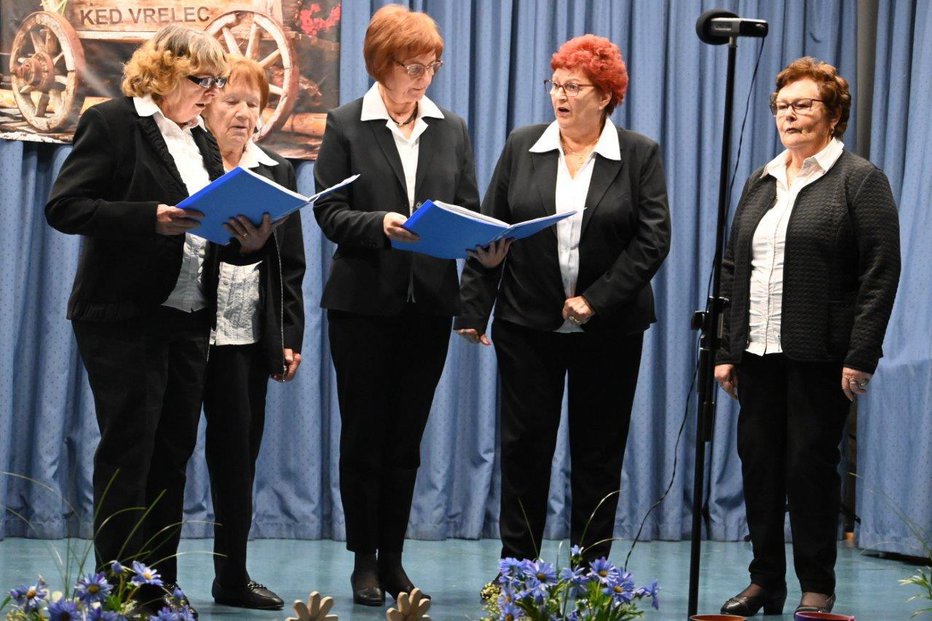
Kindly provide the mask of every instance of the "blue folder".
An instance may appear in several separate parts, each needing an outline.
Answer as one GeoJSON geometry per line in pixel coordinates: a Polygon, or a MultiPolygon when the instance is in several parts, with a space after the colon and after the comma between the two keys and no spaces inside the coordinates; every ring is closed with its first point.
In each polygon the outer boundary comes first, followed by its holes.
{"type": "Polygon", "coordinates": [[[474,250],[478,246],[486,246],[500,239],[509,238],[524,239],[578,212],[573,210],[526,221],[512,225],[497,219],[452,204],[427,200],[405,222],[403,227],[421,236],[418,242],[406,242],[392,241],[392,246],[397,249],[416,252],[444,259],[466,258],[468,250],[474,250]]]}
{"type": "Polygon", "coordinates": [[[231,170],[194,194],[177,204],[179,208],[200,210],[205,216],[200,225],[188,232],[221,245],[228,244],[232,236],[222,225],[237,215],[245,215],[257,226],[261,224],[263,214],[268,213],[274,222],[301,208],[313,204],[319,197],[354,181],[359,175],[353,176],[321,192],[309,197],[288,189],[267,178],[242,167],[238,167],[231,170]]]}

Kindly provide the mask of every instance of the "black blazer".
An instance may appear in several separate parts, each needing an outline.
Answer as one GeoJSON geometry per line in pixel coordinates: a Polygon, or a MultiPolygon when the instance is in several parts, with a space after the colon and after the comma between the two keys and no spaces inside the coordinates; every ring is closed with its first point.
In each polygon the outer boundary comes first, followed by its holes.
{"type": "MultiPolygon", "coordinates": [[[[84,235],[77,272],[68,305],[68,319],[95,321],[120,321],[149,312],[165,301],[175,286],[182,262],[184,235],[165,236],[156,233],[156,208],[159,203],[175,205],[189,194],[154,119],[137,115],[132,98],[124,97],[110,100],[90,108],[82,114],[74,136],[74,146],[63,165],[45,209],[47,222],[61,232],[84,235]]],[[[215,139],[206,131],[196,127],[192,131],[211,179],[223,175],[222,161],[215,139]]],[[[215,302],[218,248],[209,243],[205,266],[205,291],[212,306],[215,302]]],[[[223,253],[223,260],[235,263],[245,262],[238,254],[238,244],[234,242],[223,253]]]]}
{"type": "MultiPolygon", "coordinates": [[[[401,161],[391,132],[383,120],[361,121],[362,98],[329,112],[324,136],[315,167],[315,178],[318,192],[357,172],[361,175],[354,183],[319,200],[314,207],[315,216],[326,237],[337,244],[329,278],[322,294],[321,307],[361,314],[389,316],[400,313],[407,302],[409,282],[413,282],[414,299],[423,310],[439,316],[452,316],[458,308],[459,286],[455,261],[392,249],[383,231],[383,217],[391,210],[408,216],[409,206],[401,161]]],[[[443,110],[444,119],[424,117],[429,127],[420,137],[415,193],[417,204],[429,199],[444,201],[477,211],[479,202],[472,149],[465,122],[451,111],[443,110]]]]}
{"type": "MultiPolygon", "coordinates": [[[[260,343],[266,358],[270,374],[282,373],[284,368],[283,349],[287,347],[297,352],[301,352],[304,329],[304,311],[302,285],[306,267],[300,210],[288,215],[284,222],[275,229],[263,251],[263,262],[260,268],[260,284],[262,333],[260,343]]],[[[279,164],[275,167],[262,164],[251,170],[273,180],[283,186],[296,191],[297,187],[294,170],[290,162],[273,151],[261,149],[279,164]]]]}
{"type": "MultiPolygon", "coordinates": [[[[645,330],[656,319],[650,281],[670,250],[671,228],[664,175],[658,144],[641,135],[618,127],[621,161],[610,160],[597,155],[583,214],[579,253],[579,271],[576,290],[597,313],[582,328],[587,331],[615,331],[630,334],[645,330]]],[[[541,331],[552,331],[563,325],[562,310],[566,299],[559,266],[556,228],[552,227],[533,236],[513,243],[502,266],[489,271],[470,258],[463,275],[461,315],[455,320],[455,328],[473,328],[484,333],[494,303],[497,318],[541,331]]],[[[535,125],[516,129],[508,138],[482,205],[482,213],[513,223],[554,213],[558,152],[534,153],[529,151],[548,125],[535,125]]]]}
{"type": "MultiPolygon", "coordinates": [[[[882,343],[897,289],[900,270],[898,215],[885,173],[866,160],[845,150],[828,173],[800,191],[789,220],[786,237],[781,330],[781,346],[786,357],[806,361],[838,361],[851,368],[873,373],[882,354],[882,343]]],[[[776,202],[776,178],[763,174],[764,166],[750,175],[736,211],[722,267],[721,295],[731,300],[724,317],[724,333],[716,363],[739,363],[748,344],[750,283],[753,237],[762,217],[776,202]]]]}

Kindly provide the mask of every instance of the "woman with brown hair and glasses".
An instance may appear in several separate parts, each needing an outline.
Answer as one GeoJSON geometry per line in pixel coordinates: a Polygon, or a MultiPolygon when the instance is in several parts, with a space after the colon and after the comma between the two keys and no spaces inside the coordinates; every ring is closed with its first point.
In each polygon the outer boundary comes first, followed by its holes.
{"type": "Polygon", "coordinates": [[[446,358],[452,317],[458,310],[459,286],[455,261],[392,249],[391,241],[415,241],[417,237],[403,228],[404,221],[423,200],[434,199],[477,210],[478,198],[472,150],[465,122],[458,116],[437,106],[425,94],[441,64],[444,42],[432,18],[398,5],[387,5],[373,14],[364,41],[365,65],[375,82],[363,97],[330,112],[314,172],[319,191],[359,172],[358,181],[319,200],[313,210],[324,234],[337,245],[321,304],[327,310],[331,354],[335,368],[342,426],[340,442],[340,484],[348,549],[356,555],[351,582],[355,603],[382,606],[386,590],[393,598],[414,588],[402,565],[402,552],[420,457],[420,442],[446,358]]]}
{"type": "Polygon", "coordinates": [[[847,126],[851,102],[847,81],[829,64],[805,56],[792,62],[778,74],[770,106],[785,150],[748,178],[736,212],[722,268],[722,296],[732,301],[724,317],[724,333],[714,375],[724,391],[741,403],[736,440],[741,461],[748,527],[753,548],[749,586],[724,604],[721,612],[751,617],[763,608],[764,614],[781,614],[786,597],[784,532],[785,506],[789,508],[795,570],[803,593],[797,611],[830,612],[835,602],[836,535],[840,502],[839,447],[851,400],[865,393],[878,361],[898,282],[900,265],[897,211],[886,175],[874,165],[845,149],[840,139],[847,126]]]}

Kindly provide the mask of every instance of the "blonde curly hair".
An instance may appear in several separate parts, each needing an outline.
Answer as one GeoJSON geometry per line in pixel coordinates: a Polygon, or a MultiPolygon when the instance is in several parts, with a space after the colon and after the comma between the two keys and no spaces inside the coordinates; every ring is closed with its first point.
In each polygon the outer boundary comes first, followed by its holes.
{"type": "Polygon", "coordinates": [[[226,76],[230,70],[222,47],[218,41],[205,32],[174,24],[162,28],[150,39],[138,48],[124,68],[121,88],[125,96],[141,96],[150,95],[156,100],[179,88],[180,81],[191,75],[226,76]]]}

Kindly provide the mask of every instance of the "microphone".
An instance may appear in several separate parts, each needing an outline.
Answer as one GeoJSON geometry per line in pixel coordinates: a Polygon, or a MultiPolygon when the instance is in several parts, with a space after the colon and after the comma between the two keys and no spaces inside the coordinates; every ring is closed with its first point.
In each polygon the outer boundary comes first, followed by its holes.
{"type": "Polygon", "coordinates": [[[702,42],[713,45],[719,45],[728,43],[730,38],[742,36],[762,38],[767,36],[769,28],[768,24],[765,20],[740,18],[734,13],[721,9],[714,9],[704,12],[696,21],[696,32],[702,42]]]}

